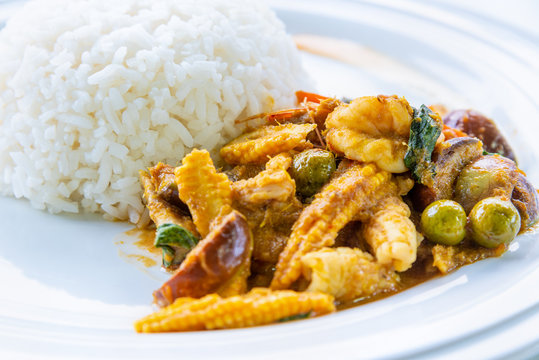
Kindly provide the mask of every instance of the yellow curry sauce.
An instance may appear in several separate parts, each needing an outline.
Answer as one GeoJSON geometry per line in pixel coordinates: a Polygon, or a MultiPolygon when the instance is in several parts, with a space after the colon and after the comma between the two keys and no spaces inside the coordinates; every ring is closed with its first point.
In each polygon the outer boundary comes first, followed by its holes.
{"type": "MultiPolygon", "coordinates": [[[[539,217],[539,199],[536,191],[511,158],[512,152],[507,142],[499,151],[510,158],[488,152],[491,133],[474,133],[476,128],[496,130],[491,120],[470,111],[461,112],[459,116],[480,123],[474,128],[466,119],[463,126],[453,111],[444,117],[425,106],[414,108],[401,96],[367,96],[348,101],[298,91],[299,108],[261,115],[267,123],[242,135],[222,148],[220,154],[227,166],[218,170],[206,150],[192,150],[177,168],[161,163],[140,174],[149,214],[156,226],[153,242],[163,253],[163,265],[173,272],[172,277],[153,293],[155,301],[163,309],[136,322],[135,329],[141,332],[181,331],[253,326],[319,315],[383,298],[481,259],[502,255],[517,232],[527,230],[539,217]]],[[[149,234],[141,246],[147,246],[152,238],[149,234]]]]}

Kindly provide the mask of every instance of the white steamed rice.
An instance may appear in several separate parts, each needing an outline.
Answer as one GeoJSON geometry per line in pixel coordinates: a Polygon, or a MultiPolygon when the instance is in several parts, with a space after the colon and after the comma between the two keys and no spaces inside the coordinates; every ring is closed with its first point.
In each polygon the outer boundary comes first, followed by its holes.
{"type": "Polygon", "coordinates": [[[305,77],[297,51],[282,24],[270,9],[258,1],[240,0],[57,0],[44,2],[36,0],[27,4],[0,32],[0,193],[30,200],[33,207],[54,212],[99,212],[112,219],[128,219],[136,224],[144,211],[137,171],[160,161],[176,164],[194,147],[215,150],[243,130],[234,124],[236,119],[294,104],[294,91],[304,86],[305,77]]]}

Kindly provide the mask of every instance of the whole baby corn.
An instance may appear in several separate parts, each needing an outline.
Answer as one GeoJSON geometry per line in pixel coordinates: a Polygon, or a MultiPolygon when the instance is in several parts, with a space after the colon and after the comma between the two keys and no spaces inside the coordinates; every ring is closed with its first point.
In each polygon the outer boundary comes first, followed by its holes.
{"type": "Polygon", "coordinates": [[[316,124],[286,124],[273,126],[272,125],[264,126],[254,131],[245,134],[237,138],[222,148],[220,154],[227,163],[236,165],[245,164],[263,164],[268,161],[268,158],[295,149],[304,149],[312,147],[312,144],[306,140],[307,135],[316,128],[316,124]]]}
{"type": "Polygon", "coordinates": [[[193,221],[202,237],[206,236],[209,232],[212,221],[221,216],[224,216],[232,211],[232,196],[231,183],[227,176],[222,173],[218,173],[214,166],[209,154],[206,150],[199,150],[195,149],[182,160],[182,165],[175,169],[175,178],[180,198],[189,208],[193,221]]]}
{"type": "Polygon", "coordinates": [[[382,195],[383,185],[390,181],[392,174],[380,170],[373,164],[364,165],[347,161],[343,161],[332,179],[316,196],[312,203],[305,209],[293,226],[291,235],[284,250],[280,255],[271,285],[271,289],[282,289],[287,288],[301,276],[301,257],[310,252],[332,245],[338,233],[361,209],[372,206],[382,195]]]}
{"type": "Polygon", "coordinates": [[[255,288],[247,294],[223,298],[216,294],[211,294],[199,299],[181,298],[167,308],[143,318],[135,323],[135,331],[140,332],[162,332],[204,330],[248,327],[269,324],[294,315],[308,314],[315,316],[335,312],[334,298],[330,295],[313,292],[297,292],[289,290],[273,291],[263,288],[255,288]]]}

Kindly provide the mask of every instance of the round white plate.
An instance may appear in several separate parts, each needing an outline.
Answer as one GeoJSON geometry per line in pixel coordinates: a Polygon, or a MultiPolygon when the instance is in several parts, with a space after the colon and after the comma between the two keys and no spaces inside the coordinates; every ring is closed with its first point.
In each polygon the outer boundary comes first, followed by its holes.
{"type": "MultiPolygon", "coordinates": [[[[132,324],[135,319],[150,312],[151,294],[167,276],[121,254],[129,246],[123,232],[131,228],[128,224],[107,222],[95,216],[57,216],[32,209],[25,200],[0,198],[0,359],[21,358],[110,358],[114,359],[157,358],[276,358],[280,357],[339,358],[433,358],[531,358],[539,355],[539,240],[536,234],[521,235],[512,244],[509,251],[500,258],[484,260],[386,299],[320,318],[249,329],[191,333],[141,335],[134,332],[132,324]]],[[[539,153],[538,93],[539,87],[537,60],[539,56],[537,34],[518,24],[444,2],[382,1],[319,2],[307,1],[271,1],[278,14],[291,33],[307,33],[349,39],[369,48],[360,51],[373,55],[361,68],[305,53],[305,65],[322,94],[353,97],[380,93],[405,95],[413,105],[443,103],[451,107],[473,107],[494,118],[507,134],[518,155],[520,164],[535,184],[539,184],[539,173],[536,166],[539,153]]]]}

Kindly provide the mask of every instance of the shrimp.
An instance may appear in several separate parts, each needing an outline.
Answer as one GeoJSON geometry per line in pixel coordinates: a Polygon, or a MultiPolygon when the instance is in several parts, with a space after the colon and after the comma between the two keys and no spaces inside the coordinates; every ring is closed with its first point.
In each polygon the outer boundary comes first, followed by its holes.
{"type": "Polygon", "coordinates": [[[394,173],[400,173],[408,171],[404,161],[413,113],[413,110],[405,99],[394,96],[371,96],[361,97],[354,100],[349,104],[341,104],[326,117],[325,125],[328,130],[326,137],[328,147],[334,151],[341,154],[350,159],[365,162],[373,162],[382,169],[394,173]]]}
{"type": "Polygon", "coordinates": [[[349,105],[343,104],[336,108],[328,117],[325,124],[329,128],[347,128],[374,136],[398,136],[408,138],[409,134],[410,126],[412,120],[413,110],[404,97],[390,96],[378,95],[380,96],[367,96],[354,99],[349,105]]]}
{"type": "Polygon", "coordinates": [[[394,173],[400,173],[408,171],[404,163],[404,156],[407,150],[406,142],[398,139],[394,139],[386,137],[376,137],[347,128],[331,128],[326,135],[326,140],[330,150],[349,159],[365,162],[371,162],[375,163],[383,170],[394,173]]]}

